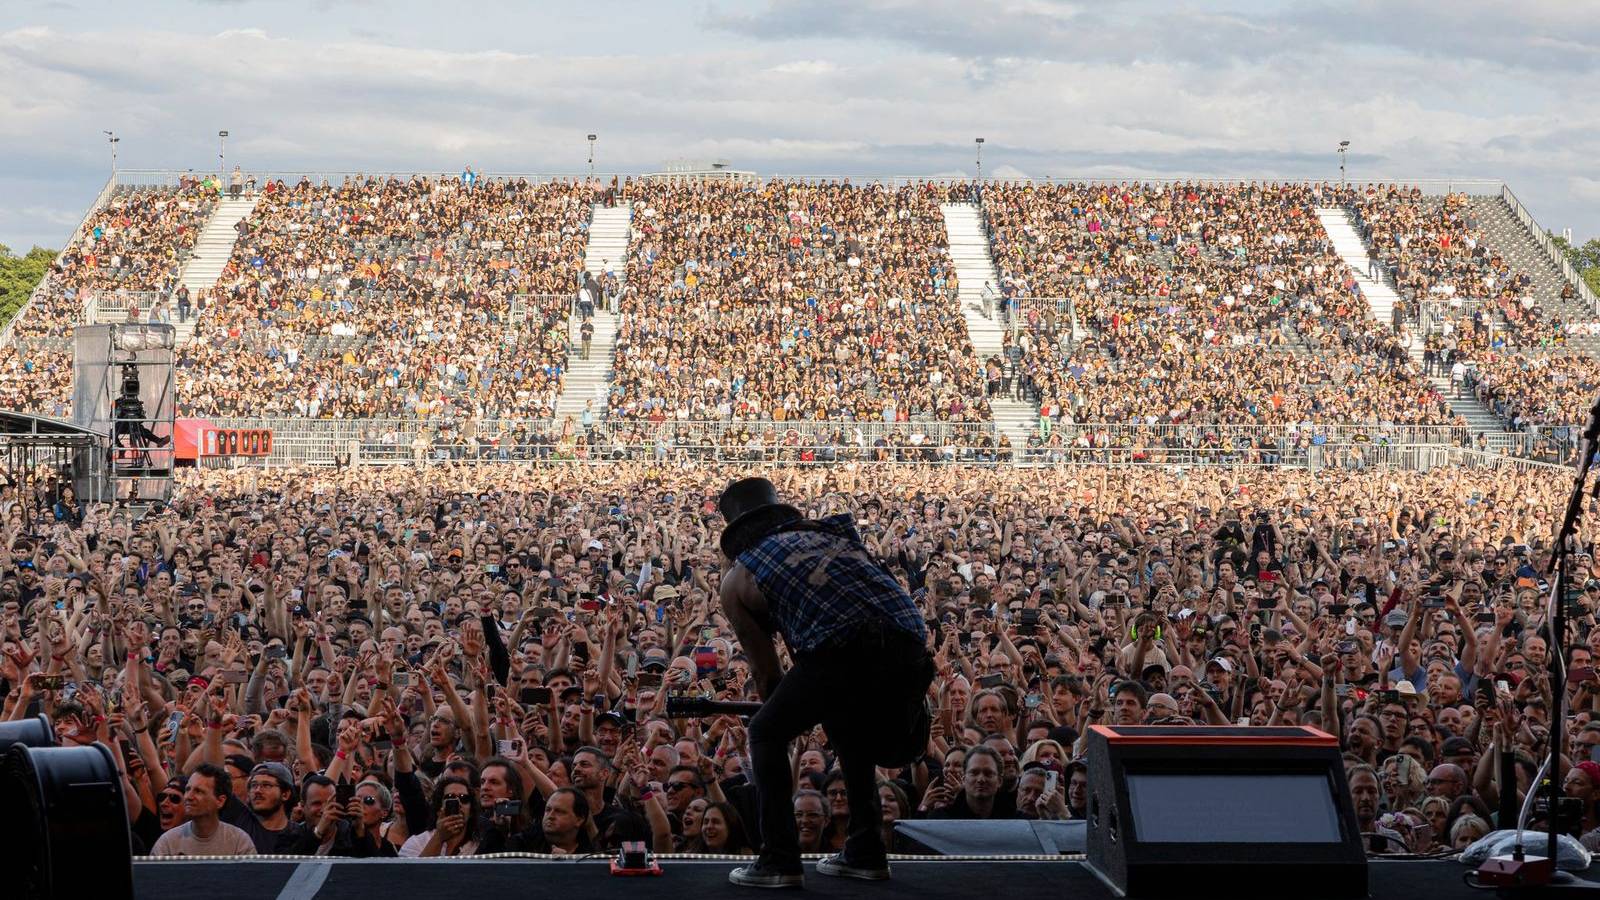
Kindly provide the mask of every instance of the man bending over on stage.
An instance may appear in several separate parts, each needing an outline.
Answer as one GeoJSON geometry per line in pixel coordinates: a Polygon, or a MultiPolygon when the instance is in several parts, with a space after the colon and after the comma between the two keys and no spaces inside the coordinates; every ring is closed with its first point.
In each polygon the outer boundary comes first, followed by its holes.
{"type": "Polygon", "coordinates": [[[790,742],[820,723],[840,761],[849,801],[849,829],[844,851],[818,863],[820,874],[875,880],[889,877],[874,765],[906,765],[927,743],[925,694],[934,674],[924,622],[912,599],[865,548],[849,514],[808,521],[796,508],[779,503],[774,485],[762,477],[733,482],[721,496],[718,507],[728,523],[719,541],[725,558],[720,602],[751,662],[753,677],[765,703],[748,728],[754,780],[758,793],[761,852],[755,863],[733,870],[729,881],[746,886],[799,887],[803,882],[797,827],[793,818],[790,742]],[[772,639],[781,634],[793,663],[784,673],[772,639]]]}

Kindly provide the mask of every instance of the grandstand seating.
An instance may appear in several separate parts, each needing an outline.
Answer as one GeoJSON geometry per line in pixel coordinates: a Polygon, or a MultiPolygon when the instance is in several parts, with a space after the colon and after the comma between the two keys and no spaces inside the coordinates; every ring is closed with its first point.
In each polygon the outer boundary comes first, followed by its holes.
{"type": "Polygon", "coordinates": [[[84,305],[92,298],[133,307],[173,288],[186,254],[193,246],[216,201],[216,187],[186,178],[180,186],[171,188],[137,187],[116,190],[83,226],[81,237],[58,255],[35,302],[12,327],[13,344],[0,349],[0,408],[34,411],[65,418],[69,411],[71,383],[71,330],[82,322],[84,305]]]}
{"type": "Polygon", "coordinates": [[[788,182],[759,183],[719,179],[635,181],[627,186],[626,197],[634,206],[633,237],[617,341],[612,410],[621,417],[902,420],[916,418],[980,421],[988,416],[978,388],[978,365],[958,309],[939,205],[946,189],[931,183],[897,186],[788,182]]]}
{"type": "Polygon", "coordinates": [[[1460,362],[1475,370],[1476,394],[1512,429],[1569,422],[1562,419],[1587,407],[1553,395],[1554,386],[1585,383],[1591,372],[1596,339],[1584,324],[1595,317],[1562,296],[1563,277],[1500,197],[1426,196],[1416,187],[1376,185],[1365,188],[1351,200],[1373,245],[1444,372],[1460,362]]]}
{"type": "MultiPolygon", "coordinates": [[[[1407,353],[1406,337],[1373,320],[1314,210],[1339,205],[1355,212],[1406,301],[1435,297],[1444,317],[1432,323],[1445,365],[1463,359],[1481,369],[1471,387],[1517,427],[1559,423],[1574,412],[1551,389],[1591,379],[1590,341],[1569,324],[1585,312],[1561,295],[1560,275],[1499,197],[1431,196],[1406,186],[1340,190],[1327,184],[1037,183],[861,183],[641,177],[610,191],[631,215],[632,242],[612,288],[622,290],[606,416],[619,421],[811,420],[991,422],[991,401],[1011,397],[1039,403],[1041,440],[1057,427],[1092,421],[1289,425],[1306,422],[1431,425],[1461,422],[1407,353]],[[940,207],[979,196],[1004,297],[993,312],[1004,330],[999,354],[980,358],[972,346],[940,207]]],[[[213,416],[551,418],[562,393],[571,336],[569,305],[582,276],[595,185],[584,181],[351,177],[338,184],[267,182],[178,362],[181,412],[213,416]]],[[[215,184],[186,180],[177,187],[121,189],[94,214],[0,354],[0,404],[65,416],[70,382],[69,337],[88,296],[165,295],[216,202],[215,184]]]]}
{"type": "Polygon", "coordinates": [[[565,366],[567,307],[581,271],[590,186],[577,182],[479,181],[471,189],[456,179],[356,179],[338,186],[270,183],[217,287],[217,302],[199,325],[195,342],[184,347],[180,393],[185,411],[203,415],[292,415],[322,417],[454,414],[537,417],[551,416],[565,366]],[[259,335],[261,355],[241,358],[240,349],[259,335]],[[524,314],[513,324],[509,310],[519,295],[524,314]]]}
{"type": "Polygon", "coordinates": [[[1004,287],[1021,322],[1015,348],[1007,348],[1026,389],[1042,397],[1045,415],[1080,421],[1251,421],[1266,424],[1306,421],[1371,421],[1404,424],[1444,424],[1454,421],[1441,397],[1420,378],[1385,328],[1372,321],[1313,211],[1333,189],[1315,185],[1072,184],[986,185],[983,195],[1004,287]],[[1091,338],[1074,348],[1062,308],[1068,303],[1091,338]]]}

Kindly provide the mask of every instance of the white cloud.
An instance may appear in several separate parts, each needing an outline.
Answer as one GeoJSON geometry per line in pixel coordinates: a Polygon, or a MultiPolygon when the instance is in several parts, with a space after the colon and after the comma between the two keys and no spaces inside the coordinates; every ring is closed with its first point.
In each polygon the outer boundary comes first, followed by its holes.
{"type": "MultiPolygon", "coordinates": [[[[205,168],[216,164],[216,129],[229,128],[229,161],[281,171],[448,171],[467,163],[491,171],[582,171],[593,130],[600,170],[651,171],[672,157],[717,158],[760,172],[895,174],[972,171],[972,137],[983,134],[985,170],[1068,176],[1196,175],[1334,177],[1336,141],[1350,138],[1352,176],[1507,178],[1544,223],[1600,233],[1600,218],[1587,175],[1600,151],[1600,120],[1542,65],[1595,48],[1597,26],[1570,13],[1600,3],[1536,0],[1514,10],[1466,0],[1446,15],[1412,2],[1300,7],[1254,14],[1240,4],[1154,8],[1142,0],[1114,4],[1008,0],[976,5],[955,0],[777,0],[752,12],[711,9],[697,41],[577,43],[557,52],[399,46],[333,28],[320,38],[277,30],[253,4],[229,10],[229,25],[200,35],[156,28],[78,32],[26,26],[0,33],[0,83],[27,86],[0,95],[0,179],[11,211],[0,221],[0,242],[59,241],[57,222],[21,218],[19,208],[67,206],[94,196],[107,165],[103,128],[119,131],[124,167],[205,168]],[[1425,36],[1424,16],[1441,20],[1425,36]]],[[[1594,63],[1573,62],[1572,78],[1594,63]]],[[[659,16],[694,15],[663,7],[659,16]]]]}
{"type": "Polygon", "coordinates": [[[772,67],[771,72],[787,75],[827,75],[838,71],[838,67],[834,63],[824,60],[797,60],[779,64],[772,67]]]}

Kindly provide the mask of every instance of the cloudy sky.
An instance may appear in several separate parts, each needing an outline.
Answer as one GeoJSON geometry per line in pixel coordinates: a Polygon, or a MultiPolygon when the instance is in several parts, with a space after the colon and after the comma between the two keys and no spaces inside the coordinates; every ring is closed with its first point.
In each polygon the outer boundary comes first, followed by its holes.
{"type": "Polygon", "coordinates": [[[203,168],[217,165],[216,130],[229,129],[228,164],[287,171],[460,170],[576,173],[586,166],[585,132],[598,132],[601,171],[650,171],[676,158],[718,158],[767,174],[971,174],[974,136],[984,136],[984,172],[1041,176],[1178,175],[1337,177],[1336,144],[1348,138],[1352,178],[1505,179],[1547,228],[1571,227],[1580,240],[1600,234],[1600,114],[1590,90],[1600,76],[1600,0],[1279,3],[1116,0],[592,0],[582,3],[385,0],[41,0],[6,12],[0,39],[0,244],[60,246],[103,183],[110,163],[103,130],[116,131],[123,168],[203,168]]]}

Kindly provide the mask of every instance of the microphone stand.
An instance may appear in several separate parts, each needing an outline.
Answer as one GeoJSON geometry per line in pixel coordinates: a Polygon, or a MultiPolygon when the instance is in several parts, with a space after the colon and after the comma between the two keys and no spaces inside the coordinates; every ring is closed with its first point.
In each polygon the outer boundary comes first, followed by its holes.
{"type": "MultiPolygon", "coordinates": [[[[1512,855],[1491,857],[1478,868],[1468,883],[1475,887],[1497,889],[1501,897],[1516,898],[1555,891],[1580,890],[1590,895],[1599,885],[1558,869],[1558,813],[1562,779],[1559,768],[1566,711],[1565,682],[1565,605],[1570,576],[1570,561],[1583,508],[1584,490],[1600,439],[1600,399],[1596,400],[1582,435],[1581,450],[1572,489],[1546,571],[1555,575],[1546,623],[1550,626],[1548,665],[1553,709],[1549,734],[1549,756],[1541,769],[1548,781],[1547,854],[1543,859],[1526,859],[1522,842],[1523,828],[1539,788],[1536,778],[1519,811],[1512,855]]],[[[1600,484],[1596,484],[1595,496],[1600,498],[1600,484]]]]}
{"type": "MultiPolygon", "coordinates": [[[[1585,487],[1600,439],[1600,398],[1591,408],[1587,424],[1582,434],[1581,454],[1565,513],[1556,538],[1547,574],[1554,573],[1554,592],[1551,604],[1548,670],[1550,675],[1552,704],[1555,708],[1549,733],[1548,790],[1548,859],[1553,863],[1557,858],[1558,844],[1557,811],[1562,793],[1559,761],[1563,746],[1563,731],[1566,708],[1565,664],[1566,656],[1565,610],[1571,577],[1571,558],[1582,513],[1585,487]]],[[[1596,484],[1596,494],[1600,496],[1600,483],[1596,484]]]]}

